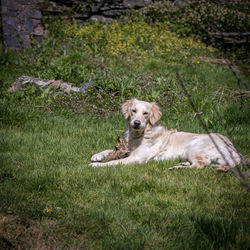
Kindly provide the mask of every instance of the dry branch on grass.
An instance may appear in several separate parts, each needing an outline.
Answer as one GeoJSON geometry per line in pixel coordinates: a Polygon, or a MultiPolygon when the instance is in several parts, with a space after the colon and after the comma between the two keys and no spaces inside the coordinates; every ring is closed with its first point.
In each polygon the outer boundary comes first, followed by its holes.
{"type": "Polygon", "coordinates": [[[15,92],[19,90],[22,90],[25,86],[34,84],[42,88],[48,87],[56,89],[60,89],[66,93],[70,93],[71,91],[76,92],[85,92],[84,86],[83,88],[80,88],[73,86],[73,84],[60,81],[61,80],[46,80],[32,77],[28,76],[20,76],[22,77],[18,77],[16,80],[8,90],[10,92],[15,92]]]}

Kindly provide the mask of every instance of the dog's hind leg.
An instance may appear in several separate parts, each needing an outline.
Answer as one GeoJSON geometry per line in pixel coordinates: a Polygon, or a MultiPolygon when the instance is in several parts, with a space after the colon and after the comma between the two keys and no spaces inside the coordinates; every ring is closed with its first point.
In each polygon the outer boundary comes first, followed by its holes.
{"type": "Polygon", "coordinates": [[[180,163],[180,165],[174,166],[170,168],[167,169],[171,170],[179,168],[190,168],[191,166],[190,162],[184,162],[180,163]]]}
{"type": "Polygon", "coordinates": [[[202,168],[206,166],[207,165],[209,165],[207,160],[203,160],[205,159],[199,155],[196,155],[196,156],[189,158],[190,162],[186,162],[180,163],[180,165],[172,167],[173,168],[169,168],[169,170],[180,168],[202,168]]]}
{"type": "Polygon", "coordinates": [[[225,172],[225,173],[229,171],[229,170],[232,168],[226,165],[225,166],[221,166],[216,168],[217,171],[225,172]]]}

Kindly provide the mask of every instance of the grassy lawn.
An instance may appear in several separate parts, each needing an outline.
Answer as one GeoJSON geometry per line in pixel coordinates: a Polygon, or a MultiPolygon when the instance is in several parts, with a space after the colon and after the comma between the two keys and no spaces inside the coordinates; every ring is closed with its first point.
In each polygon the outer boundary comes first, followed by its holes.
{"type": "MultiPolygon", "coordinates": [[[[123,135],[125,128],[125,122],[119,111],[120,105],[127,99],[133,97],[144,100],[157,102],[163,111],[163,117],[160,124],[170,128],[194,132],[204,132],[180,87],[176,78],[176,72],[179,72],[199,112],[211,132],[219,132],[227,136],[226,128],[232,134],[237,146],[242,154],[248,156],[250,151],[249,136],[250,111],[249,98],[245,95],[239,95],[237,81],[230,70],[224,65],[216,65],[200,61],[197,57],[219,57],[220,53],[214,49],[190,38],[179,38],[172,34],[164,23],[153,26],[142,21],[138,23],[90,24],[80,28],[76,26],[55,26],[56,32],[52,33],[43,44],[35,44],[33,48],[13,53],[2,53],[0,75],[2,85],[0,107],[0,248],[15,247],[28,248],[79,249],[249,249],[250,241],[249,233],[250,205],[249,192],[232,173],[222,174],[209,167],[201,170],[193,169],[167,170],[177,162],[151,163],[140,165],[94,168],[88,166],[91,156],[96,152],[114,147],[117,135],[123,135]],[[5,91],[19,75],[27,75],[49,79],[57,79],[73,83],[78,86],[91,81],[93,84],[85,94],[59,94],[53,90],[47,91],[29,87],[24,91],[11,94],[5,91]],[[216,110],[220,113],[222,120],[217,117],[216,110]]],[[[247,82],[247,77],[239,73],[240,78],[247,82]]]]}
{"type": "MultiPolygon", "coordinates": [[[[180,171],[169,171],[168,167],[173,166],[173,162],[150,163],[142,165],[113,167],[93,169],[88,166],[89,161],[92,154],[103,149],[113,147],[115,136],[124,130],[124,123],[121,116],[116,115],[108,118],[88,118],[76,115],[72,117],[44,113],[18,126],[1,126],[1,170],[0,174],[1,182],[1,211],[5,216],[18,215],[20,222],[25,228],[36,227],[42,232],[40,238],[36,234],[32,236],[37,239],[40,245],[47,241],[47,247],[94,248],[134,249],[141,248],[169,248],[173,249],[216,248],[231,248],[246,249],[249,244],[249,193],[232,174],[221,174],[210,168],[202,170],[191,169],[184,169],[180,171]]],[[[19,224],[11,228],[16,235],[19,224]]],[[[165,117],[164,124],[169,124],[165,117]]]]}

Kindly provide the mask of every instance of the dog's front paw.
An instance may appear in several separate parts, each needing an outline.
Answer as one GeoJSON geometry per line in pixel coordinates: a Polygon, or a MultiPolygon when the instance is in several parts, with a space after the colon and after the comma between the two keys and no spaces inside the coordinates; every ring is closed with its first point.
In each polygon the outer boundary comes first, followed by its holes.
{"type": "Polygon", "coordinates": [[[95,154],[91,157],[91,162],[99,162],[103,161],[105,157],[104,158],[103,154],[99,153],[95,154]]]}
{"type": "Polygon", "coordinates": [[[89,164],[89,166],[94,167],[103,167],[103,163],[97,162],[93,162],[89,164]]]}

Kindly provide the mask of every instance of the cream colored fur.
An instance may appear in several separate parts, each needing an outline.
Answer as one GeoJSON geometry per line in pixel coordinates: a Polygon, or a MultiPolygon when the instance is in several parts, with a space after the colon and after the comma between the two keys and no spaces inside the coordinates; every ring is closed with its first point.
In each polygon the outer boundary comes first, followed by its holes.
{"type": "Polygon", "coordinates": [[[127,129],[125,133],[125,140],[131,153],[128,157],[122,159],[106,162],[102,162],[112,150],[106,150],[92,156],[90,165],[93,167],[102,167],[122,164],[126,165],[131,164],[137,164],[146,163],[152,160],[158,161],[179,159],[183,162],[179,165],[169,169],[193,167],[202,168],[205,166],[211,166],[215,167],[219,170],[226,171],[242,162],[242,157],[236,150],[228,138],[220,134],[213,133],[209,134],[198,134],[183,132],[178,132],[175,130],[169,130],[156,124],[162,115],[159,108],[156,104],[137,100],[138,99],[132,99],[125,102],[122,106],[122,112],[127,122],[127,129]]]}

